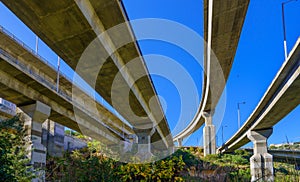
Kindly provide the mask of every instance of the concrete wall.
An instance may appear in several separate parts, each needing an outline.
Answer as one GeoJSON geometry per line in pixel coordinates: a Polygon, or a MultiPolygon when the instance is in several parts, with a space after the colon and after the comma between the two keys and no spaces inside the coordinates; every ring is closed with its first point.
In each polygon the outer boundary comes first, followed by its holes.
{"type": "Polygon", "coordinates": [[[47,154],[51,156],[61,157],[63,156],[64,148],[64,126],[54,122],[50,120],[47,120],[47,121],[43,123],[43,129],[42,134],[43,132],[42,140],[42,144],[46,146],[47,150],[47,154]]]}
{"type": "Polygon", "coordinates": [[[76,149],[80,149],[86,147],[87,147],[87,143],[84,141],[74,137],[73,136],[65,135],[64,146],[64,150],[67,151],[71,151],[76,149]]]}

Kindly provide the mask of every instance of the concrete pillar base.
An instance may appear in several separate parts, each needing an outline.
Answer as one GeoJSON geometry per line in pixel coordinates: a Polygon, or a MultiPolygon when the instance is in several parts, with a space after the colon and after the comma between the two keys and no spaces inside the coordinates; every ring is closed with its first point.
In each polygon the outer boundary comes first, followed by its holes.
{"type": "Polygon", "coordinates": [[[274,181],[273,168],[273,157],[271,154],[267,153],[263,154],[254,154],[250,159],[251,178],[251,181],[270,181],[270,182],[274,181]]]}
{"type": "Polygon", "coordinates": [[[45,180],[45,171],[44,171],[46,164],[46,155],[47,151],[46,147],[42,144],[42,125],[45,120],[49,117],[51,109],[50,107],[38,101],[34,104],[30,105],[21,107],[21,111],[22,110],[29,116],[25,116],[25,125],[28,129],[28,134],[32,142],[31,146],[29,146],[29,148],[30,154],[28,155],[31,160],[31,164],[32,164],[34,169],[38,169],[39,170],[35,172],[37,177],[31,181],[36,182],[46,181],[45,180]]]}
{"type": "Polygon", "coordinates": [[[153,156],[154,156],[151,151],[151,137],[153,133],[154,133],[152,129],[135,129],[135,134],[137,135],[138,139],[138,152],[134,155],[136,156],[138,161],[142,163],[148,161],[150,161],[153,156]]]}
{"type": "Polygon", "coordinates": [[[204,156],[211,154],[216,154],[216,148],[215,131],[215,127],[212,122],[212,120],[213,112],[206,112],[204,113],[205,121],[205,125],[203,129],[203,140],[204,156]]]}
{"type": "Polygon", "coordinates": [[[273,164],[273,156],[267,152],[267,138],[271,135],[273,130],[272,129],[268,129],[256,131],[248,131],[247,136],[254,144],[253,151],[254,149],[254,154],[250,159],[251,179],[251,181],[270,181],[270,182],[274,181],[273,164]]]}
{"type": "Polygon", "coordinates": [[[183,140],[182,139],[178,139],[177,141],[178,145],[178,147],[182,147],[182,142],[183,140]]]}

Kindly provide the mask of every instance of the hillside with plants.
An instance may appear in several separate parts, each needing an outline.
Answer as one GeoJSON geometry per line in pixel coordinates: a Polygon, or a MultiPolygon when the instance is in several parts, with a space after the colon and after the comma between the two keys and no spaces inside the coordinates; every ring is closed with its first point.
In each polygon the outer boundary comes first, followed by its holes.
{"type": "Polygon", "coordinates": [[[31,181],[34,177],[34,172],[31,165],[29,165],[30,160],[27,158],[27,154],[31,151],[26,151],[26,147],[30,144],[27,137],[26,138],[26,133],[24,128],[24,124],[20,121],[18,116],[11,119],[0,121],[0,181],[11,182],[27,182],[31,181]]]}
{"type": "MultiPolygon", "coordinates": [[[[82,182],[97,182],[101,181],[110,182],[152,181],[228,181],[250,181],[250,175],[249,160],[250,154],[246,151],[242,150],[238,150],[233,154],[225,154],[211,155],[204,157],[202,148],[192,147],[180,148],[172,155],[162,160],[145,164],[128,164],[119,162],[109,158],[105,155],[107,148],[99,142],[93,140],[78,134],[72,133],[77,137],[85,139],[89,143],[86,148],[65,153],[63,157],[59,158],[47,156],[46,175],[46,180],[50,182],[55,181],[67,182],[71,181],[82,182]]],[[[34,177],[32,168],[29,164],[29,159],[26,157],[28,152],[25,147],[29,144],[26,135],[23,124],[18,117],[0,122],[0,165],[0,181],[7,181],[12,182],[16,181],[29,182],[34,177]]],[[[275,181],[299,181],[300,177],[299,171],[295,170],[294,165],[274,162],[275,181]]]]}
{"type": "Polygon", "coordinates": [[[46,176],[49,181],[104,181],[187,181],[249,181],[250,177],[250,173],[248,165],[249,154],[243,151],[239,151],[234,155],[213,155],[205,157],[202,156],[202,149],[198,148],[178,149],[174,154],[167,158],[152,163],[144,164],[131,164],[121,163],[108,158],[100,151],[106,149],[97,142],[93,141],[88,143],[88,147],[84,149],[78,150],[65,154],[64,158],[58,158],[48,157],[47,168],[47,172],[46,176]]]}

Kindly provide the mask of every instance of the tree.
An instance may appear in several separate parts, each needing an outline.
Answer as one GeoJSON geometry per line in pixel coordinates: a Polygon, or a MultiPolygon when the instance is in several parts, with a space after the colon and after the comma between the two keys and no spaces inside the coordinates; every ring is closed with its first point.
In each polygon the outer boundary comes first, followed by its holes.
{"type": "Polygon", "coordinates": [[[19,115],[11,119],[0,121],[0,165],[1,163],[0,170],[0,181],[8,181],[12,182],[16,181],[25,182],[30,181],[34,178],[34,174],[32,168],[29,164],[30,160],[25,156],[28,152],[25,147],[28,145],[28,141],[26,141],[24,123],[19,120],[19,115]]]}

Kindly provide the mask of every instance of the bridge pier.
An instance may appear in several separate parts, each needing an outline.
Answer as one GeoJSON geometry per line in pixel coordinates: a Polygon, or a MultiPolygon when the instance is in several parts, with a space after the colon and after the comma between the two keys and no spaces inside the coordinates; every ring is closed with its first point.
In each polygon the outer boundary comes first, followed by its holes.
{"type": "Polygon", "coordinates": [[[26,119],[25,124],[26,129],[27,127],[28,134],[32,143],[30,146],[29,151],[30,149],[29,157],[31,160],[31,165],[32,163],[34,169],[38,169],[38,171],[36,171],[37,178],[36,178],[31,181],[36,182],[45,181],[45,173],[44,169],[46,164],[46,153],[47,149],[46,148],[42,143],[42,124],[49,116],[51,111],[50,107],[38,101],[34,104],[29,105],[25,106],[22,106],[21,109],[23,111],[31,117],[31,118],[26,119]]]}
{"type": "Polygon", "coordinates": [[[251,181],[274,181],[273,166],[273,156],[267,152],[267,138],[272,134],[273,130],[272,128],[269,129],[260,130],[254,131],[249,131],[247,132],[247,136],[253,143],[254,144],[253,149],[254,154],[250,159],[251,179],[251,181]]]}
{"type": "Polygon", "coordinates": [[[137,134],[138,139],[137,144],[138,142],[138,151],[136,154],[136,155],[140,161],[141,162],[147,161],[151,159],[153,156],[152,152],[151,151],[151,137],[155,131],[155,129],[134,129],[136,136],[137,134]]]}
{"type": "Polygon", "coordinates": [[[216,148],[215,131],[215,127],[212,122],[212,118],[214,113],[213,111],[207,111],[209,112],[204,112],[204,115],[203,113],[205,120],[205,125],[203,129],[203,136],[204,142],[203,140],[204,156],[205,156],[209,154],[216,154],[216,148]]]}
{"type": "Polygon", "coordinates": [[[182,140],[181,138],[177,140],[178,146],[178,147],[182,147],[182,143],[183,139],[182,140]]]}

